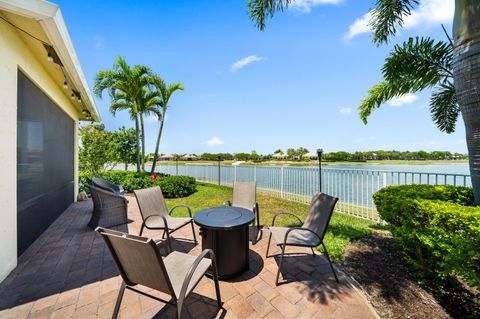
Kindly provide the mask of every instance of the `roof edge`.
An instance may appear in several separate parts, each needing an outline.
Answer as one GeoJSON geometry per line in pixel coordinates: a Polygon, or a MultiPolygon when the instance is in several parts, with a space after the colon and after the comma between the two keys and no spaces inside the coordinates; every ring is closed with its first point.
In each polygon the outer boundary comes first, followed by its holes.
{"type": "Polygon", "coordinates": [[[0,9],[33,19],[38,20],[63,64],[66,72],[81,95],[83,104],[91,113],[93,120],[100,121],[101,119],[87,83],[85,76],[72,41],[67,28],[60,9],[58,5],[42,0],[0,0],[0,9]]]}

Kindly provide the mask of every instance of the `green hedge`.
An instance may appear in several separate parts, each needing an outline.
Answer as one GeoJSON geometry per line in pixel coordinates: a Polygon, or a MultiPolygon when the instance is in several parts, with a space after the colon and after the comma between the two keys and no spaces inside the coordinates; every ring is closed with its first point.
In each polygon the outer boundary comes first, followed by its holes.
{"type": "Polygon", "coordinates": [[[156,186],[160,186],[166,198],[175,198],[188,196],[196,192],[196,182],[193,177],[183,176],[173,176],[157,173],[157,179],[153,180],[152,179],[150,174],[146,172],[124,171],[106,171],[97,174],[94,176],[89,173],[81,172],[79,176],[80,191],[84,191],[88,192],[88,185],[91,185],[91,178],[94,177],[99,177],[121,186],[124,188],[125,192],[133,192],[133,190],[146,188],[156,186]]]}
{"type": "Polygon", "coordinates": [[[426,275],[444,278],[448,276],[462,276],[471,286],[480,287],[480,207],[473,207],[473,193],[472,188],[448,186],[416,185],[387,186],[374,194],[373,198],[378,211],[383,220],[387,221],[393,235],[401,244],[406,254],[407,259],[426,275]]]}

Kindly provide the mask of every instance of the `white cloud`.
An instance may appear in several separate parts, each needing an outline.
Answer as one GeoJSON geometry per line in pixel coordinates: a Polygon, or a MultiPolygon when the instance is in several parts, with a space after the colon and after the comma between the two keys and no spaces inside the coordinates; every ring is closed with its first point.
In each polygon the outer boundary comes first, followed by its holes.
{"type": "Polygon", "coordinates": [[[264,57],[259,57],[256,55],[250,55],[233,63],[231,67],[231,72],[234,72],[243,68],[249,64],[257,61],[261,61],[265,59],[264,57]]]}
{"type": "Polygon", "coordinates": [[[418,99],[418,98],[416,95],[410,93],[394,98],[387,102],[388,105],[395,106],[401,106],[412,103],[418,99]]]}
{"type": "Polygon", "coordinates": [[[344,39],[348,41],[352,39],[356,36],[362,34],[371,32],[371,30],[368,24],[371,18],[371,12],[364,14],[361,18],[357,18],[354,23],[349,26],[349,28],[348,32],[344,35],[344,39]]]}
{"type": "Polygon", "coordinates": [[[322,5],[332,4],[333,5],[343,2],[343,0],[295,0],[291,3],[290,7],[304,13],[310,13],[312,9],[312,7],[322,5]]]}
{"type": "Polygon", "coordinates": [[[347,108],[342,108],[339,110],[341,114],[348,115],[352,113],[352,108],[350,107],[345,107],[347,108]]]}
{"type": "MultiPolygon", "coordinates": [[[[404,20],[404,28],[407,29],[418,27],[436,25],[443,23],[448,23],[453,20],[454,8],[454,1],[448,0],[420,0],[418,7],[408,16],[404,20]]],[[[349,30],[344,34],[344,39],[348,41],[361,34],[370,33],[371,29],[368,23],[371,17],[371,11],[356,20],[354,23],[349,26],[349,30]]]]}
{"type": "Polygon", "coordinates": [[[94,44],[94,48],[98,50],[100,50],[104,48],[104,38],[98,35],[94,35],[93,38],[94,44]]]}
{"type": "Polygon", "coordinates": [[[214,136],[210,139],[204,142],[204,144],[206,144],[210,146],[214,146],[223,144],[225,142],[219,138],[214,136]]]}

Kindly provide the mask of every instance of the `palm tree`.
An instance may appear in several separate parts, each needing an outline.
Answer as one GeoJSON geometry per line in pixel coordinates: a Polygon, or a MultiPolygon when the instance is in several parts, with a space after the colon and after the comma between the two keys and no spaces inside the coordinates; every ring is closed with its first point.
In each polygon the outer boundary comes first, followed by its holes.
{"type": "MultiPolygon", "coordinates": [[[[475,203],[480,205],[480,9],[480,2],[476,0],[455,0],[455,13],[453,27],[453,41],[447,34],[448,42],[438,41],[428,38],[411,38],[402,45],[396,45],[384,64],[383,71],[384,80],[371,88],[359,107],[360,116],[365,123],[372,111],[391,99],[409,93],[416,92],[429,88],[434,88],[430,102],[430,108],[433,120],[439,129],[448,133],[453,132],[459,113],[463,118],[466,130],[466,138],[469,156],[471,178],[475,196],[475,203]]],[[[398,28],[403,26],[404,20],[418,4],[420,0],[377,0],[370,23],[373,30],[373,42],[378,45],[388,42],[390,37],[395,35],[398,28]]],[[[259,30],[265,30],[266,20],[273,17],[275,13],[288,7],[292,0],[249,0],[247,4],[249,15],[259,30]]]]}
{"type": "Polygon", "coordinates": [[[153,85],[161,94],[161,102],[159,106],[156,110],[156,114],[160,123],[159,131],[158,133],[154,155],[154,158],[151,170],[151,174],[155,173],[156,163],[158,158],[158,154],[161,136],[163,131],[164,124],[167,110],[169,106],[169,102],[170,98],[175,91],[180,90],[184,91],[184,87],[182,83],[176,82],[172,83],[167,86],[165,82],[158,75],[153,77],[153,85]]]}
{"type": "Polygon", "coordinates": [[[155,89],[154,85],[150,85],[143,88],[142,92],[138,100],[139,115],[140,125],[142,150],[141,163],[142,170],[145,170],[145,138],[144,119],[144,115],[148,116],[153,114],[158,115],[158,109],[162,104],[161,92],[155,89]]]}
{"type": "Polygon", "coordinates": [[[139,114],[144,87],[151,82],[151,72],[149,68],[141,65],[129,66],[120,55],[115,62],[112,70],[100,70],[96,76],[94,86],[94,93],[101,99],[103,91],[107,90],[112,100],[110,110],[114,115],[119,110],[128,110],[131,118],[135,123],[136,134],[137,140],[136,144],[137,152],[137,171],[141,170],[140,147],[140,133],[139,114]]]}

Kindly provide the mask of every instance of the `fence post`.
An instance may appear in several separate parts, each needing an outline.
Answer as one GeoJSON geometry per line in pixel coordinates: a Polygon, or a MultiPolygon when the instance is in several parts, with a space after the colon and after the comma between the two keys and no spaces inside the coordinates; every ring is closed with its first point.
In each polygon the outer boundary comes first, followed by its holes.
{"type": "Polygon", "coordinates": [[[385,172],[383,172],[383,187],[386,187],[387,185],[387,173],[385,172]]]}
{"type": "Polygon", "coordinates": [[[279,197],[283,198],[284,184],[284,168],[282,165],[281,170],[281,177],[280,184],[281,192],[281,196],[279,197]]]}
{"type": "Polygon", "coordinates": [[[234,182],[236,182],[237,178],[237,166],[234,166],[234,182]]]}
{"type": "Polygon", "coordinates": [[[254,180],[256,183],[256,166],[254,166],[254,180]]]}

